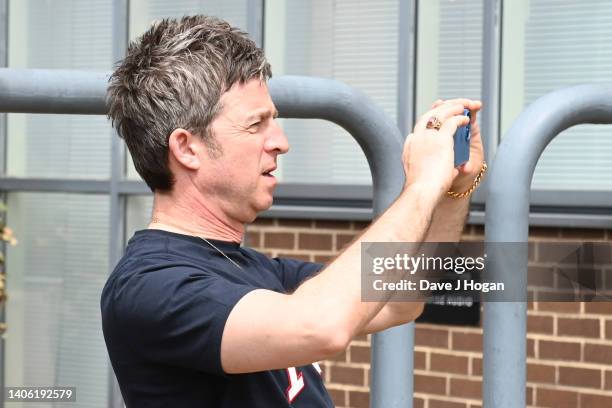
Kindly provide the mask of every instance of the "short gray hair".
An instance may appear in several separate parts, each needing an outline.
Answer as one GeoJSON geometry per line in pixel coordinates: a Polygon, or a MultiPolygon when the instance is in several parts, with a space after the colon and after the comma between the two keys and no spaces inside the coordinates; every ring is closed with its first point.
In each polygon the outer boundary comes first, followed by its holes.
{"type": "Polygon", "coordinates": [[[174,19],[165,19],[156,23],[138,39],[130,44],[126,55],[110,78],[107,94],[108,116],[127,145],[133,159],[137,171],[152,190],[168,191],[172,189],[174,179],[168,164],[168,138],[174,129],[183,128],[203,138],[211,151],[220,154],[210,130],[210,124],[221,109],[220,97],[236,83],[243,83],[256,78],[265,81],[271,77],[271,69],[261,49],[242,31],[215,17],[197,15],[174,19]]]}

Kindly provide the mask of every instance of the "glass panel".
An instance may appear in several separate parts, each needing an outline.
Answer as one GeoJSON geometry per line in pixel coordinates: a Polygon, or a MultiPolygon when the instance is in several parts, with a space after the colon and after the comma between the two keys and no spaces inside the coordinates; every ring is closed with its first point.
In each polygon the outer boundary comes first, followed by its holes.
{"type": "MultiPolygon", "coordinates": [[[[363,2],[348,0],[322,0],[306,1],[294,0],[274,0],[266,2],[265,46],[267,55],[275,75],[291,74],[317,76],[337,79],[362,90],[384,109],[389,116],[395,120],[397,113],[399,0],[382,0],[363,2]]],[[[282,122],[291,146],[290,157],[281,161],[280,180],[287,182],[302,182],[342,184],[371,184],[371,176],[364,154],[351,136],[339,127],[324,121],[310,120],[287,120],[282,122]]]]}
{"type": "MultiPolygon", "coordinates": [[[[72,0],[40,1],[36,0],[11,0],[9,4],[9,68],[48,68],[53,69],[110,70],[112,61],[112,2],[105,0],[92,0],[88,1],[72,0]]],[[[108,178],[109,174],[111,130],[107,120],[102,116],[8,114],[8,139],[7,172],[8,176],[33,177],[108,178]]]]}
{"type": "MultiPolygon", "coordinates": [[[[177,0],[170,2],[166,0],[130,0],[129,27],[130,39],[134,40],[145,31],[149,28],[152,22],[166,18],[179,18],[185,15],[205,14],[219,17],[225,19],[231,24],[246,30],[247,24],[247,18],[248,0],[177,0]]],[[[128,153],[127,177],[130,179],[141,179],[135,169],[131,157],[128,153]]]]}
{"type": "Polygon", "coordinates": [[[109,272],[108,257],[108,198],[104,196],[91,196],[68,194],[14,193],[8,195],[7,223],[14,229],[19,241],[16,247],[7,247],[7,281],[8,299],[6,309],[7,322],[5,376],[7,386],[76,386],[79,407],[103,407],[108,405],[108,393],[109,365],[101,328],[99,300],[102,288],[109,272]]]}
{"type": "MultiPolygon", "coordinates": [[[[552,91],[574,85],[586,83],[609,83],[612,70],[612,50],[609,39],[612,34],[612,2],[605,0],[585,0],[577,3],[564,0],[513,0],[504,2],[504,17],[501,115],[502,135],[506,132],[523,109],[540,97],[552,91]]],[[[550,143],[538,163],[532,184],[533,189],[612,190],[612,162],[609,158],[612,153],[612,140],[610,126],[580,125],[563,132],[550,143]]]]}
{"type": "Polygon", "coordinates": [[[432,103],[438,98],[447,99],[461,97],[481,99],[483,8],[483,0],[422,0],[418,2],[417,69],[417,98],[416,109],[417,117],[430,109],[432,103]]]}
{"type": "Polygon", "coordinates": [[[128,197],[127,202],[126,229],[126,242],[131,238],[136,231],[147,228],[151,218],[153,199],[153,195],[149,195],[145,196],[132,196],[128,197]]]}

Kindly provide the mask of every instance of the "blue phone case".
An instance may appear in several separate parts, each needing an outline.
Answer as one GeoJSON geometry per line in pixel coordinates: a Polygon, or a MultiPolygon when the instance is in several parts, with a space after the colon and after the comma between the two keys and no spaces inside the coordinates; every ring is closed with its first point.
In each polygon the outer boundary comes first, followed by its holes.
{"type": "MultiPolygon", "coordinates": [[[[470,146],[470,123],[469,125],[458,128],[454,136],[454,166],[457,167],[465,163],[469,160],[470,146]]],[[[464,115],[471,117],[469,109],[464,109],[464,115]]]]}

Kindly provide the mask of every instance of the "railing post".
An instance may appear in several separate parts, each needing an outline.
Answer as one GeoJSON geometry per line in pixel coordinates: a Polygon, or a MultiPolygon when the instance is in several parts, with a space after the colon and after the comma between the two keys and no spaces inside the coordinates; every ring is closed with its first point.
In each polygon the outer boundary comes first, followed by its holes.
{"type": "MultiPolygon", "coordinates": [[[[487,242],[528,242],[530,187],[537,162],[548,143],[562,131],[574,125],[586,123],[612,124],[612,85],[580,85],[550,93],[538,99],[519,116],[502,140],[493,163],[489,177],[485,221],[485,238],[487,242]]],[[[525,406],[526,378],[526,302],[484,303],[483,342],[483,407],[488,408],[516,408],[525,406]]],[[[508,280],[511,274],[516,287],[522,287],[526,300],[527,290],[527,258],[506,260],[490,257],[488,270],[491,281],[508,280]]]]}

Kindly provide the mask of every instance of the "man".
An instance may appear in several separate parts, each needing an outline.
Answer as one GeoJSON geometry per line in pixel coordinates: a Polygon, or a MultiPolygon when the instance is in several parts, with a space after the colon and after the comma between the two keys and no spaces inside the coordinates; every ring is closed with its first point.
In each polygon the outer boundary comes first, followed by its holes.
{"type": "Polygon", "coordinates": [[[440,101],[418,122],[403,151],[403,161],[407,177],[403,191],[391,207],[321,272],[319,265],[287,259],[274,259],[239,245],[246,225],[271,206],[278,155],[288,152],[288,141],[275,120],[277,113],[265,83],[272,73],[261,50],[241,32],[216,18],[198,16],[159,22],[129,47],[127,55],[111,78],[109,89],[109,115],[130,150],[136,168],[154,193],[153,217],[148,229],[136,232],[103,290],[101,302],[104,334],[111,360],[127,407],[329,407],[334,405],[324,387],[317,362],[339,353],[358,334],[375,332],[414,320],[422,311],[422,303],[360,302],[360,241],[457,241],[465,221],[469,200],[449,198],[445,192],[470,190],[483,162],[482,147],[475,115],[481,103],[468,100],[440,101]],[[459,169],[453,168],[453,133],[470,120],[462,115],[464,107],[473,110],[471,161],[459,169]]]}

